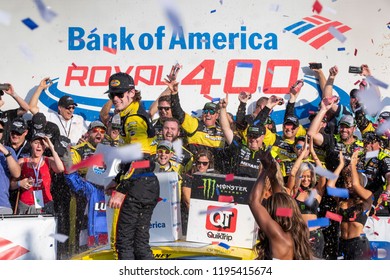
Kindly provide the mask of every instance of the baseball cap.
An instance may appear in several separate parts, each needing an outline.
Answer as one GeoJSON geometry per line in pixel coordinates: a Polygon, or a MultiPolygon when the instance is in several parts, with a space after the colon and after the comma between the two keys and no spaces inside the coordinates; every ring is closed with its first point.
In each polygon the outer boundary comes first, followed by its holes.
{"type": "Polygon", "coordinates": [[[257,138],[265,134],[265,127],[263,126],[249,126],[247,132],[247,136],[250,137],[248,136],[253,136],[257,138]]]}
{"type": "Polygon", "coordinates": [[[172,142],[165,140],[163,140],[159,142],[157,146],[157,149],[162,148],[164,148],[170,151],[173,151],[173,146],[172,142]]]}
{"type": "Polygon", "coordinates": [[[11,126],[11,131],[15,131],[20,134],[24,133],[27,129],[27,125],[26,121],[22,118],[15,118],[12,123],[11,126]]]}
{"type": "Polygon", "coordinates": [[[220,110],[219,109],[219,105],[215,103],[211,102],[208,102],[204,105],[203,110],[205,110],[209,109],[216,111],[220,110]]]}
{"type": "Polygon", "coordinates": [[[354,117],[351,115],[345,115],[340,119],[339,124],[339,125],[344,124],[348,126],[349,127],[354,127],[356,125],[354,117]]]}
{"type": "Polygon", "coordinates": [[[100,121],[96,120],[94,121],[93,121],[89,124],[88,131],[96,127],[100,127],[105,129],[106,130],[107,130],[106,126],[100,121]]]}
{"type": "Polygon", "coordinates": [[[77,103],[75,103],[72,97],[68,95],[65,95],[61,97],[58,102],[58,106],[60,106],[66,108],[71,105],[78,106],[77,103]]]}
{"type": "Polygon", "coordinates": [[[112,75],[111,76],[109,80],[109,89],[104,93],[110,93],[108,92],[115,93],[122,93],[134,88],[135,88],[134,83],[134,81],[132,77],[126,73],[120,72],[119,72],[112,75]]]}
{"type": "Polygon", "coordinates": [[[120,129],[121,127],[121,122],[120,115],[118,114],[114,114],[116,115],[111,116],[109,120],[109,124],[110,122],[111,124],[112,129],[120,129]]]}
{"type": "Polygon", "coordinates": [[[388,111],[384,111],[380,113],[378,117],[378,119],[382,119],[386,120],[390,118],[390,112],[388,111]]]}
{"type": "Polygon", "coordinates": [[[371,131],[364,133],[362,137],[363,138],[363,142],[380,142],[381,140],[379,135],[377,135],[374,131],[371,131]]]}
{"type": "Polygon", "coordinates": [[[62,135],[60,135],[57,141],[56,140],[53,144],[55,148],[55,150],[61,158],[66,152],[67,150],[67,147],[71,144],[71,140],[67,137],[62,135]]]}
{"type": "Polygon", "coordinates": [[[40,112],[39,112],[34,115],[33,114],[32,120],[32,124],[35,130],[41,130],[45,128],[46,122],[46,118],[44,114],[40,112]]]}
{"type": "Polygon", "coordinates": [[[38,139],[42,139],[46,137],[46,134],[45,134],[41,132],[38,132],[36,133],[32,136],[30,141],[33,141],[38,139]]]}
{"type": "Polygon", "coordinates": [[[295,116],[291,116],[293,115],[286,117],[283,124],[290,123],[291,123],[296,127],[300,126],[299,125],[299,119],[295,116]]]}

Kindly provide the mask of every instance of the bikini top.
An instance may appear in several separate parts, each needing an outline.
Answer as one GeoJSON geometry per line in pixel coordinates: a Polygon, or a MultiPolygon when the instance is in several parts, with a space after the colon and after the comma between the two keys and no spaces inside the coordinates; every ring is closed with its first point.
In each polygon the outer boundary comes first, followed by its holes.
{"type": "Polygon", "coordinates": [[[317,199],[314,199],[313,203],[310,205],[305,204],[305,202],[300,201],[296,199],[295,199],[301,212],[301,214],[311,214],[318,215],[318,213],[319,203],[317,199]]]}
{"type": "Polygon", "coordinates": [[[346,209],[342,209],[340,208],[338,212],[342,217],[342,222],[355,222],[360,223],[364,226],[368,218],[364,211],[363,213],[360,208],[359,210],[357,205],[355,205],[346,209]]]}

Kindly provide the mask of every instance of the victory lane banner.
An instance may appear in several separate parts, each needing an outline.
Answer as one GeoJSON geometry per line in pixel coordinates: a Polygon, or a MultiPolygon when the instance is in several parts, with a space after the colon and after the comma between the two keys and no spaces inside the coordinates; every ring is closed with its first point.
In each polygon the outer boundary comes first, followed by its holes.
{"type": "Polygon", "coordinates": [[[257,234],[257,225],[247,203],[250,192],[255,181],[253,178],[235,177],[232,181],[225,182],[227,176],[209,173],[205,174],[196,173],[195,172],[192,187],[186,241],[199,242],[211,244],[221,244],[227,247],[232,246],[244,248],[252,248],[256,242],[257,234]]]}

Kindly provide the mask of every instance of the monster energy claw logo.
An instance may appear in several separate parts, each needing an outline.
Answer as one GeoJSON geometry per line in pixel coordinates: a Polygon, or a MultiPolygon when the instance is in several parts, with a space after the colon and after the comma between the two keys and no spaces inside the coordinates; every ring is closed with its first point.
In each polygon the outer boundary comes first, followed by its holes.
{"type": "Polygon", "coordinates": [[[208,199],[213,198],[216,186],[216,180],[211,178],[205,178],[207,179],[202,179],[203,181],[204,190],[203,191],[204,198],[208,199]]]}

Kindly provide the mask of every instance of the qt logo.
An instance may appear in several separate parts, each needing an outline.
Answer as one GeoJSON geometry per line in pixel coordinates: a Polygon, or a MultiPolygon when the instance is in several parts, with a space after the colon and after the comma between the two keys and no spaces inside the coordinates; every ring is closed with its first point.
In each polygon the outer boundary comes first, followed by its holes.
{"type": "Polygon", "coordinates": [[[206,225],[206,229],[215,231],[230,232],[236,232],[237,216],[237,209],[233,208],[228,209],[224,207],[225,208],[221,208],[220,206],[208,206],[207,210],[206,225]]]}

